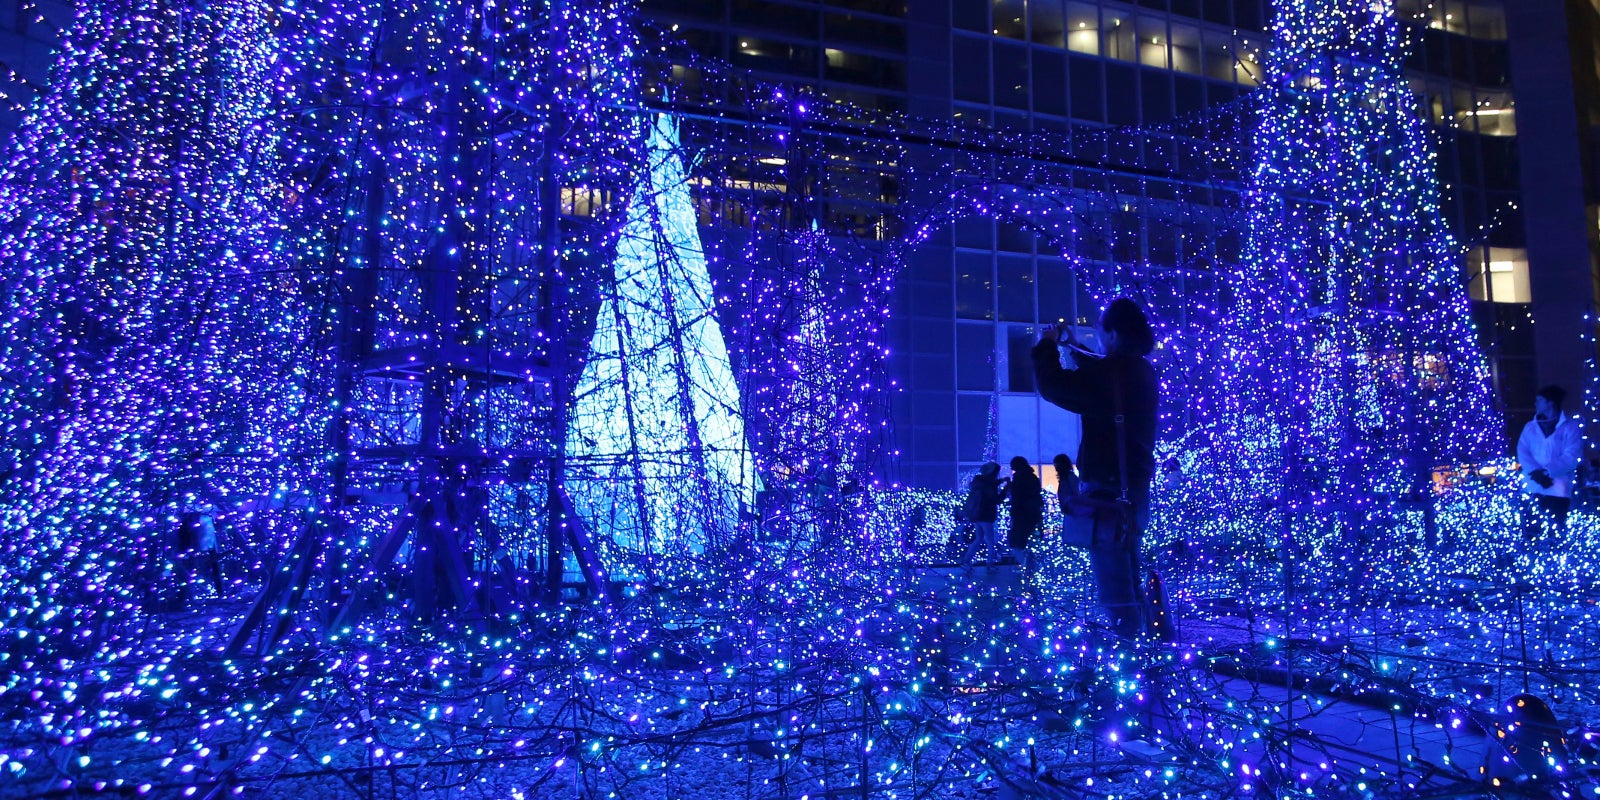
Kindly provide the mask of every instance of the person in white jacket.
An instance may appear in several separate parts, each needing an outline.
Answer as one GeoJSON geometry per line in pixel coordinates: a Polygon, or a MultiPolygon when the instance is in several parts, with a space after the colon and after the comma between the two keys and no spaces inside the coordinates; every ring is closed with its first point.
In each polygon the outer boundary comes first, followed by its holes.
{"type": "Polygon", "coordinates": [[[1573,491],[1576,472],[1582,453],[1581,433],[1578,422],[1561,412],[1566,393],[1560,386],[1550,385],[1539,390],[1535,399],[1535,418],[1524,427],[1517,444],[1517,455],[1524,478],[1524,489],[1530,496],[1535,513],[1525,515],[1524,535],[1531,538],[1537,534],[1541,525],[1535,523],[1533,517],[1554,518],[1556,533],[1564,531],[1573,491]]]}

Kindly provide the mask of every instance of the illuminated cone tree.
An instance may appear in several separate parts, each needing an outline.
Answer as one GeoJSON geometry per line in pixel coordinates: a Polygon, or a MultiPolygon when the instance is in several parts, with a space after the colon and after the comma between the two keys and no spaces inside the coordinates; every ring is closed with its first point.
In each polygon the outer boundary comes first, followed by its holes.
{"type": "Polygon", "coordinates": [[[648,127],[648,163],[632,197],[616,248],[611,291],[602,293],[589,355],[574,394],[566,445],[566,483],[576,510],[609,552],[615,571],[630,564],[649,570],[658,558],[693,554],[729,543],[743,511],[752,506],[758,481],[745,433],[740,395],[722,332],[678,142],[677,123],[663,115],[648,127]]]}

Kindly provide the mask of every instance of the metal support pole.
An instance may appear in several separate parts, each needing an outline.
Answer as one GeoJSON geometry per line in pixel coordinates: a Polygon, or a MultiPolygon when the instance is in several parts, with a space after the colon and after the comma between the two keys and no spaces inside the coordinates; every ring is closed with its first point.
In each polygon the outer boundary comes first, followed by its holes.
{"type": "MultiPolygon", "coordinates": [[[[558,598],[564,574],[564,547],[567,522],[561,484],[565,470],[565,442],[568,423],[568,407],[571,401],[570,358],[567,340],[568,288],[561,259],[560,190],[555,168],[559,145],[559,117],[550,87],[540,84],[538,105],[545,113],[538,183],[539,271],[543,279],[543,295],[538,313],[540,329],[545,332],[550,366],[550,410],[548,436],[551,449],[545,492],[546,593],[551,601],[558,598]]],[[[553,16],[562,10],[563,0],[554,0],[549,11],[553,16]]]]}

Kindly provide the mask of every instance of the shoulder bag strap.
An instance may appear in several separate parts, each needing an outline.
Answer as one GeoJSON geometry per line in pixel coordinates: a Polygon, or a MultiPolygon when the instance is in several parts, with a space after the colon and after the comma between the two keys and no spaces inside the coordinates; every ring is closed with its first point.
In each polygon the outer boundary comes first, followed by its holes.
{"type": "Polygon", "coordinates": [[[1121,500],[1125,503],[1129,503],[1129,486],[1125,424],[1125,417],[1123,401],[1123,387],[1121,381],[1123,369],[1112,369],[1112,384],[1119,467],[1119,477],[1121,488],[1121,500]]]}

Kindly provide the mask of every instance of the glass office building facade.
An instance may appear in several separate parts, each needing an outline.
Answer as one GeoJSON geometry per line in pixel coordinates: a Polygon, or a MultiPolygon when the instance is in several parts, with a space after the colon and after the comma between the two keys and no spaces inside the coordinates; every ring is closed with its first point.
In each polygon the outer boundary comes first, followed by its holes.
{"type": "MultiPolygon", "coordinates": [[[[1270,0],[819,0],[646,0],[644,10],[704,55],[727,61],[769,81],[807,84],[862,106],[1017,130],[1075,132],[1114,126],[1160,126],[1234,101],[1257,86],[1272,9],[1270,0]]],[[[1541,263],[1529,237],[1554,235],[1528,216],[1523,161],[1530,150],[1583,155],[1581,143],[1539,142],[1546,132],[1519,127],[1518,80],[1541,80],[1513,63],[1511,36],[1521,23],[1499,0],[1398,0],[1396,12],[1412,26],[1414,46],[1407,69],[1420,109],[1436,131],[1444,208],[1464,250],[1463,268],[1497,391],[1513,431],[1531,415],[1532,393],[1541,382],[1581,383],[1581,315],[1554,304],[1545,312],[1537,289],[1539,273],[1577,275],[1586,307],[1595,293],[1590,261],[1553,256],[1541,263]],[[1536,348],[1535,320],[1553,331],[1536,348]]],[[[1091,315],[1057,255],[1041,249],[1035,237],[999,224],[969,218],[915,254],[897,288],[891,369],[903,390],[894,408],[898,478],[915,485],[946,486],[994,453],[1048,458],[1050,410],[1037,408],[1026,353],[1037,323],[1071,315],[1086,323],[1091,315]]],[[[1212,259],[1227,261],[1229,244],[1223,239],[1202,255],[1144,229],[1135,258],[1158,267],[1194,271],[1196,291],[1205,292],[1212,259]]],[[[1594,81],[1592,5],[1579,0],[1540,24],[1591,48],[1570,55],[1578,91],[1594,81]]],[[[1542,85],[1544,102],[1583,103],[1573,87],[1542,85]]],[[[1564,233],[1587,252],[1597,226],[1564,233]]],[[[1583,172],[1585,187],[1600,185],[1583,172]]]]}

